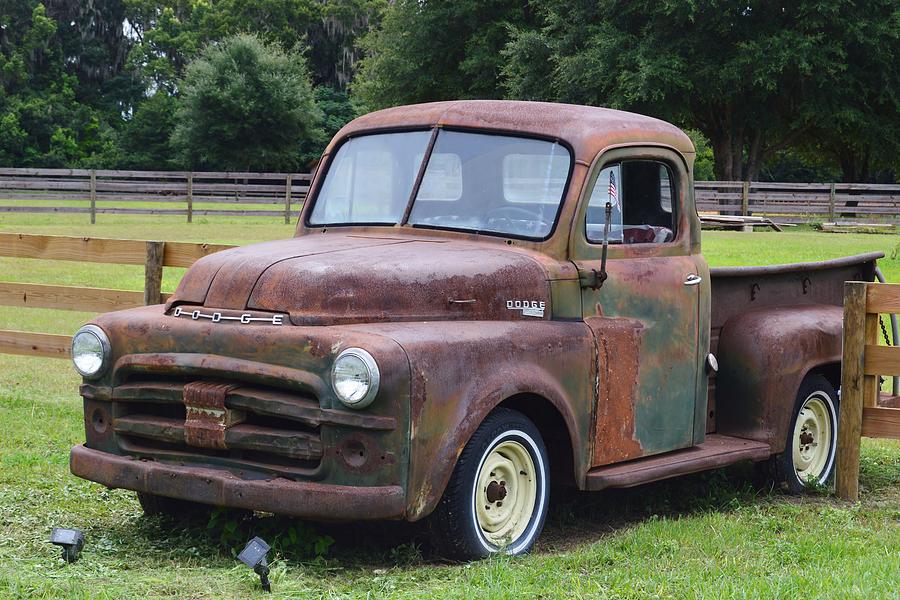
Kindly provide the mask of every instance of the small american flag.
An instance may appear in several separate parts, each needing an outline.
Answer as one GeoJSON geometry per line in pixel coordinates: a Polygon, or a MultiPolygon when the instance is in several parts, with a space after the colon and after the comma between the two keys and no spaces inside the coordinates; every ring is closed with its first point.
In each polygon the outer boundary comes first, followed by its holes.
{"type": "Polygon", "coordinates": [[[615,178],[614,171],[610,171],[609,180],[608,196],[610,204],[616,205],[618,204],[617,189],[615,178]]]}

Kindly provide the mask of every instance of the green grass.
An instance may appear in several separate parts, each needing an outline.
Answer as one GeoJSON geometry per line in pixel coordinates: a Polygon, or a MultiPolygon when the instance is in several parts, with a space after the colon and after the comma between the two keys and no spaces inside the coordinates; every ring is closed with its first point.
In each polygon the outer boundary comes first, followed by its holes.
{"type": "MultiPolygon", "coordinates": [[[[774,494],[747,465],[645,486],[633,490],[556,496],[544,534],[534,554],[518,559],[501,558],[470,564],[446,564],[433,557],[420,530],[393,524],[314,527],[336,540],[325,557],[313,558],[284,543],[273,567],[273,586],[278,597],[555,598],[582,597],[666,598],[721,597],[797,598],[896,598],[900,589],[900,442],[863,440],[860,502],[851,506],[820,494],[796,498],[774,494]]],[[[67,465],[68,448],[84,439],[77,378],[67,361],[0,355],[0,597],[125,598],[148,597],[209,598],[261,597],[251,573],[233,560],[236,543],[257,531],[273,534],[299,525],[296,521],[266,516],[237,522],[234,533],[207,527],[207,519],[180,521],[142,517],[131,493],[107,490],[69,475],[67,465]],[[66,566],[45,539],[54,524],[84,528],[88,545],[80,562],[66,566]]],[[[84,225],[82,217],[4,216],[0,230],[68,235],[240,243],[290,236],[293,229],[272,219],[219,219],[188,225],[179,220],[102,217],[97,226],[84,225]]],[[[890,253],[899,237],[880,235],[798,233],[704,233],[704,248],[711,265],[761,264],[826,258],[873,250],[890,253]]],[[[139,268],[0,259],[0,279],[139,289],[143,278],[139,268]]],[[[57,311],[0,309],[0,327],[70,333],[90,315],[57,311]]],[[[890,281],[900,281],[900,262],[890,259],[880,263],[890,281]]],[[[169,290],[177,283],[178,271],[171,270],[164,284],[169,290]]]]}

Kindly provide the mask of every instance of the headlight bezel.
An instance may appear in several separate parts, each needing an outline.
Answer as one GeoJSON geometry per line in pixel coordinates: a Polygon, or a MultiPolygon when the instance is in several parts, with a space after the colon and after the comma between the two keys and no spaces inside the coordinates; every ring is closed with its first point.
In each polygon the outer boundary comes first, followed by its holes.
{"type": "Polygon", "coordinates": [[[372,404],[378,393],[380,386],[380,371],[377,362],[369,352],[361,348],[351,347],[340,352],[334,361],[331,370],[331,387],[341,404],[348,408],[356,410],[365,408],[372,404]],[[354,357],[360,360],[367,370],[369,382],[368,388],[366,394],[359,400],[355,402],[350,401],[344,398],[338,390],[336,379],[338,364],[347,357],[354,357]]]}
{"type": "Polygon", "coordinates": [[[92,324],[88,324],[80,328],[72,337],[71,350],[71,355],[74,368],[81,376],[87,379],[96,379],[100,377],[108,370],[110,361],[111,349],[111,343],[106,333],[98,326],[92,324]],[[83,334],[94,336],[99,341],[101,350],[101,363],[99,368],[93,372],[85,372],[79,366],[76,360],[75,347],[76,339],[83,334]]]}

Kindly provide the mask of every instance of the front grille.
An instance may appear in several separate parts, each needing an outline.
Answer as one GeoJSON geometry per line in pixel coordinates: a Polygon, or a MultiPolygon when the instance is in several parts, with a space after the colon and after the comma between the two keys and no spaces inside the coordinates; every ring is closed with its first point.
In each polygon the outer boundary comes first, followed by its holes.
{"type": "Polygon", "coordinates": [[[309,476],[318,466],[324,453],[320,433],[321,424],[328,421],[328,412],[321,409],[317,399],[294,391],[233,381],[215,381],[226,385],[228,391],[224,395],[224,407],[228,415],[237,415],[224,430],[219,446],[189,444],[187,417],[184,395],[185,386],[197,380],[192,379],[162,381],[155,379],[151,381],[129,380],[111,390],[114,429],[121,449],[130,455],[194,463],[201,462],[235,469],[267,472],[287,476],[309,476]]]}

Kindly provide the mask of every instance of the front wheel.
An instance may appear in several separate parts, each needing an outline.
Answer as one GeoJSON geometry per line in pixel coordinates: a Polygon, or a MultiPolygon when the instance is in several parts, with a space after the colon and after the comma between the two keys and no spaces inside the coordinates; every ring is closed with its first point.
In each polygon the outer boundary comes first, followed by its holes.
{"type": "Polygon", "coordinates": [[[517,411],[501,408],[492,412],[480,425],[461,453],[446,490],[434,514],[435,541],[445,554],[460,559],[477,559],[501,552],[511,555],[519,555],[529,551],[542,530],[549,500],[549,467],[546,449],[539,432],[532,422],[517,411]]]}
{"type": "Polygon", "coordinates": [[[804,379],[798,392],[785,450],[774,458],[776,479],[784,491],[797,494],[809,487],[826,484],[834,473],[837,434],[838,396],[831,384],[822,375],[811,375],[804,379]]]}

